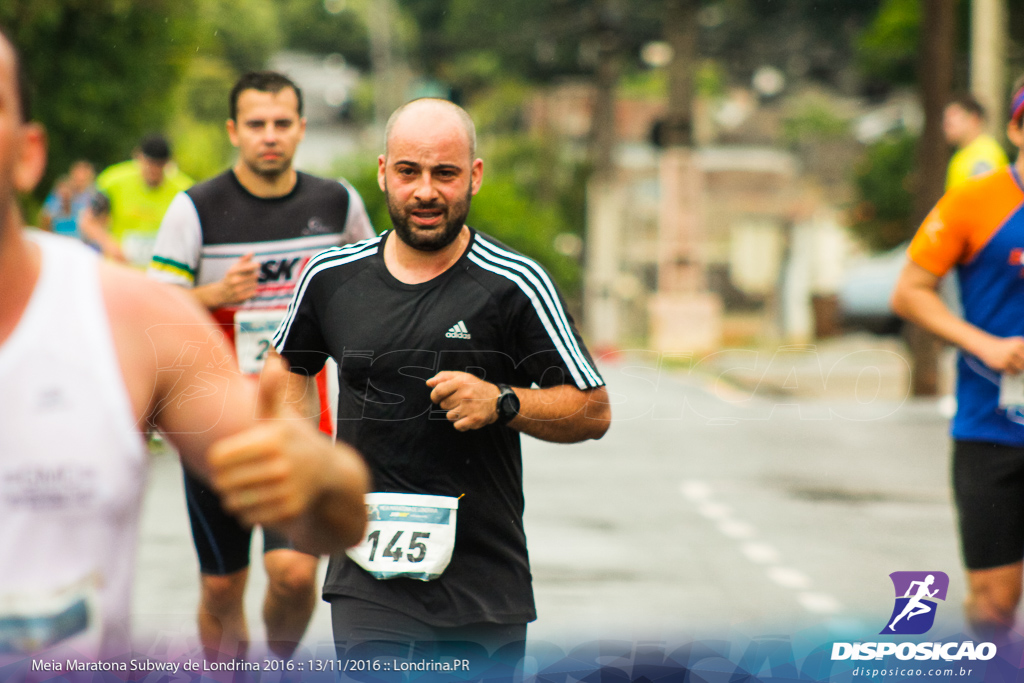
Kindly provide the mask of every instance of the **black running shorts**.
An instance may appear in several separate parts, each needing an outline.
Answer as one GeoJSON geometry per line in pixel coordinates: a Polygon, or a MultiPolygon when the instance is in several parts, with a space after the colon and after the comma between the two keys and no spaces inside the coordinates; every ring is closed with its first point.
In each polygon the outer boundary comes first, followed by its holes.
{"type": "MultiPolygon", "coordinates": [[[[219,497],[202,482],[184,471],[185,495],[194,544],[202,573],[212,575],[227,575],[248,567],[252,530],[243,526],[222,508],[219,497]]],[[[285,536],[264,528],[264,553],[274,550],[291,548],[290,543],[285,536]]]]}
{"type": "Polygon", "coordinates": [[[953,490],[958,513],[962,552],[967,569],[976,570],[992,568],[1014,563],[1024,559],[1024,448],[1007,446],[993,443],[958,440],[954,442],[952,465],[953,490]]]}
{"type": "Polygon", "coordinates": [[[446,661],[456,658],[470,663],[469,669],[462,669],[453,679],[488,671],[494,663],[514,669],[525,654],[526,624],[475,623],[451,627],[432,626],[394,609],[358,598],[338,595],[325,595],[324,599],[331,603],[332,625],[338,659],[349,660],[359,657],[446,661]]]}

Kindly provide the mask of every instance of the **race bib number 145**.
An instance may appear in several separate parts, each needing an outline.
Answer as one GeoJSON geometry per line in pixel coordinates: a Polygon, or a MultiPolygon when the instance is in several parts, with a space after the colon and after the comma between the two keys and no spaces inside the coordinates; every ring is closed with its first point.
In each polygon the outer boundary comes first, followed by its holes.
{"type": "Polygon", "coordinates": [[[348,556],[377,579],[388,579],[402,577],[428,581],[438,578],[449,564],[454,547],[458,501],[455,497],[391,493],[371,493],[366,496],[368,516],[367,534],[361,543],[348,551],[348,556]]]}

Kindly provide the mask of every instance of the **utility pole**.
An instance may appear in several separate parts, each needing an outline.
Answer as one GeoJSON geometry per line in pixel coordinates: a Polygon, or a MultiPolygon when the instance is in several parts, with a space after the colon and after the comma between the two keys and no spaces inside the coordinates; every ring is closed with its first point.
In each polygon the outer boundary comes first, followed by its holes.
{"type": "Polygon", "coordinates": [[[700,177],[692,147],[693,73],[697,55],[697,0],[666,0],[663,30],[664,40],[671,46],[673,55],[668,65],[668,108],[663,130],[663,140],[666,148],[662,155],[662,204],[660,234],[659,292],[663,294],[693,294],[704,289],[704,269],[699,257],[701,213],[700,177]]]}
{"type": "Polygon", "coordinates": [[[597,44],[597,58],[594,74],[594,98],[591,116],[589,157],[591,174],[587,187],[587,217],[585,291],[586,320],[589,340],[594,348],[608,350],[616,348],[621,338],[620,307],[617,284],[621,277],[622,227],[625,211],[623,194],[616,183],[616,92],[621,70],[621,11],[618,0],[599,0],[594,3],[594,38],[597,44]]]}
{"type": "Polygon", "coordinates": [[[971,0],[971,64],[970,77],[971,91],[987,110],[989,132],[1001,137],[1007,118],[1006,111],[1006,54],[1008,22],[1006,0],[971,0]]]}
{"type": "Polygon", "coordinates": [[[366,11],[367,25],[370,41],[370,51],[374,92],[374,113],[375,125],[382,130],[390,114],[404,102],[405,88],[403,64],[394,41],[393,28],[397,19],[397,9],[393,0],[374,0],[368,4],[366,11]]]}
{"type": "Polygon", "coordinates": [[[698,50],[698,0],[664,0],[663,39],[672,48],[672,58],[668,65],[668,106],[661,137],[665,148],[661,156],[660,169],[661,202],[659,224],[658,292],[651,298],[649,311],[651,345],[659,351],[703,352],[716,348],[720,342],[722,305],[718,297],[707,291],[705,259],[702,253],[705,241],[704,196],[704,176],[693,148],[693,127],[694,73],[698,50]]]}

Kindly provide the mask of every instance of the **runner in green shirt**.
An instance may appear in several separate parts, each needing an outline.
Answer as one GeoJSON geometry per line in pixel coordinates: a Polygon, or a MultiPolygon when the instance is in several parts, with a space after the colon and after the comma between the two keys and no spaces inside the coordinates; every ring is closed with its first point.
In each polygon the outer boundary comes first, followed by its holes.
{"type": "Polygon", "coordinates": [[[946,189],[947,191],[972,178],[1006,166],[1009,162],[1003,149],[993,137],[986,133],[987,116],[984,108],[972,95],[961,95],[950,102],[944,111],[943,124],[944,134],[948,142],[956,146],[957,150],[950,161],[947,172],[946,189]]]}
{"type": "Polygon", "coordinates": [[[142,140],[132,159],[109,167],[100,174],[96,182],[97,189],[108,197],[110,204],[110,215],[107,229],[102,231],[96,221],[86,221],[89,227],[82,226],[87,238],[97,243],[107,256],[141,268],[148,267],[156,237],[163,216],[174,197],[191,186],[194,182],[172,163],[170,145],[162,136],[152,135],[142,140]]]}

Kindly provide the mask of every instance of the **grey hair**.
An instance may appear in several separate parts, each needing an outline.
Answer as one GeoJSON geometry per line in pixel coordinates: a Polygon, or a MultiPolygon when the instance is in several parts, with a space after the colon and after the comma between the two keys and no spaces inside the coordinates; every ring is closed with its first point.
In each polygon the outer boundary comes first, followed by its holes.
{"type": "Polygon", "coordinates": [[[461,107],[447,100],[436,98],[425,97],[412,100],[397,108],[388,119],[385,130],[385,154],[387,154],[387,149],[394,127],[401,116],[408,109],[427,104],[437,105],[445,108],[456,115],[464,130],[469,141],[470,160],[475,159],[477,143],[475,124],[467,112],[461,107]]]}

